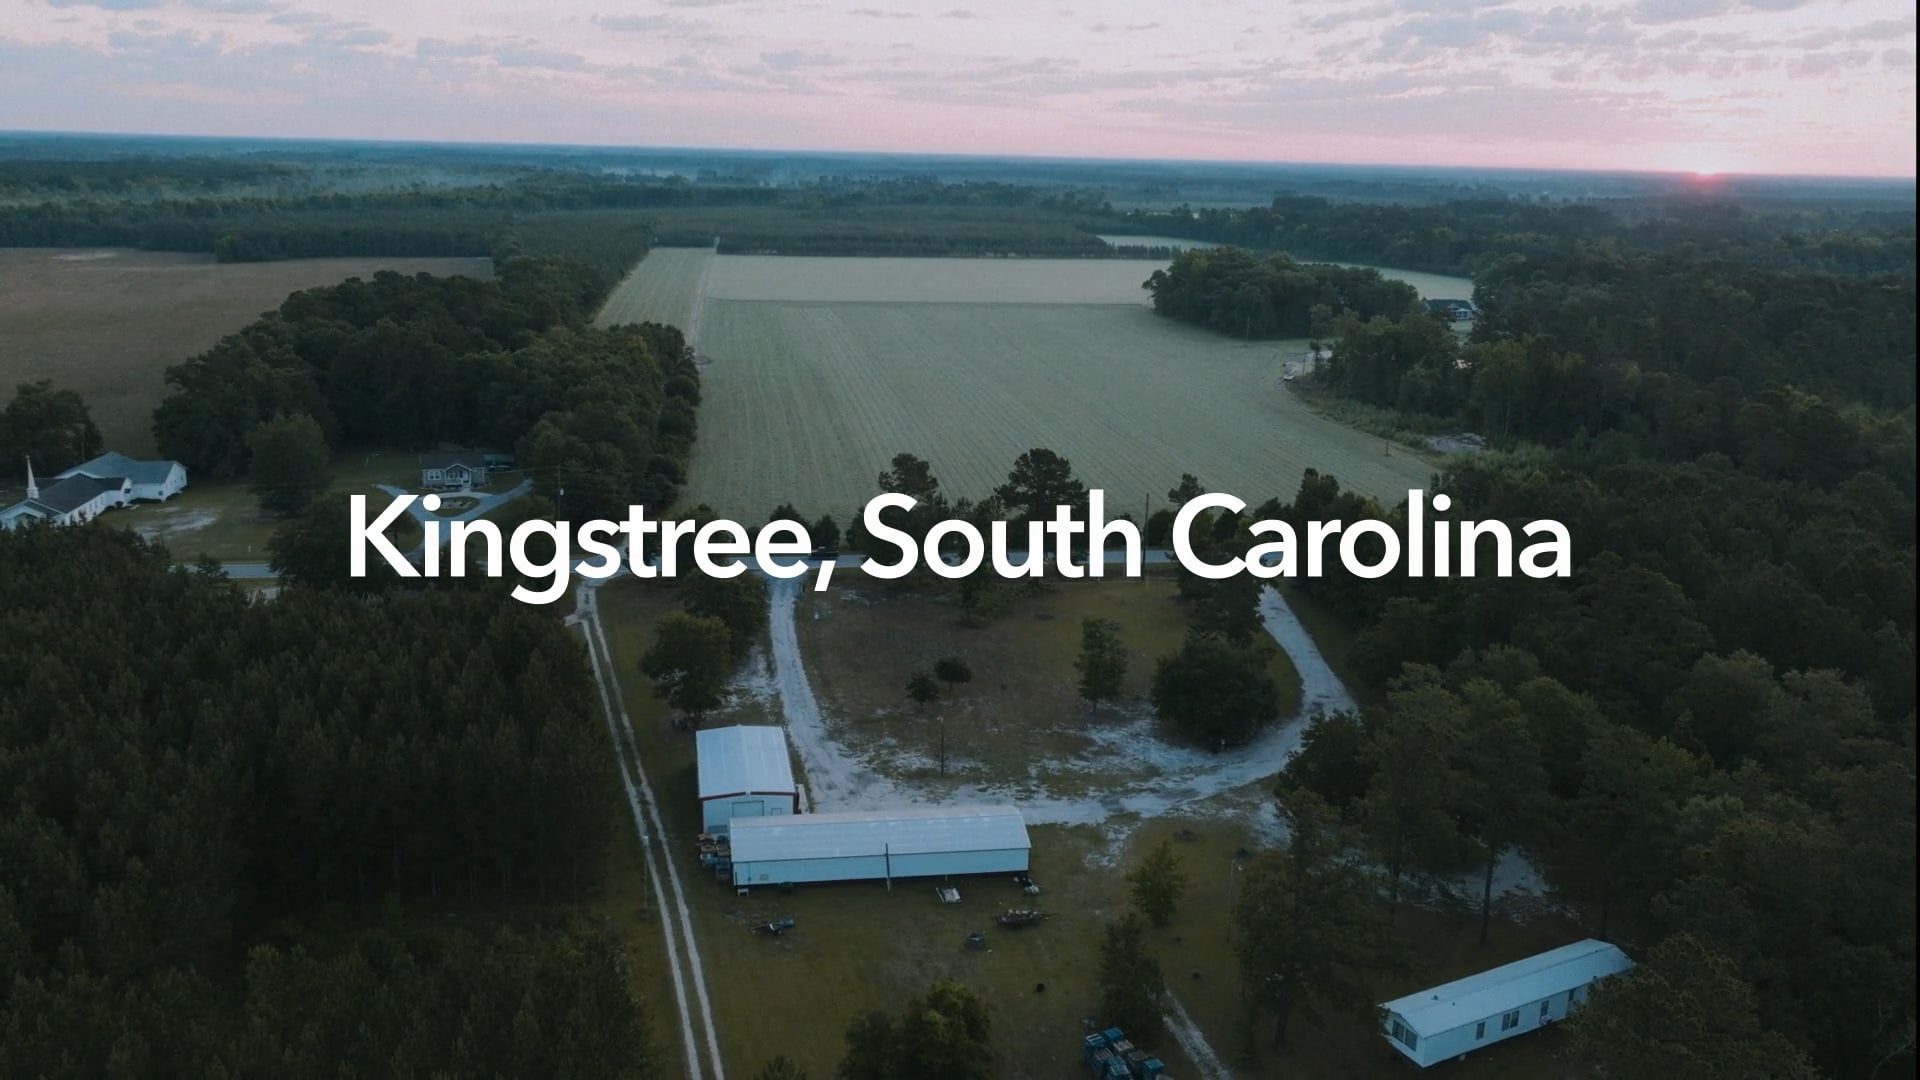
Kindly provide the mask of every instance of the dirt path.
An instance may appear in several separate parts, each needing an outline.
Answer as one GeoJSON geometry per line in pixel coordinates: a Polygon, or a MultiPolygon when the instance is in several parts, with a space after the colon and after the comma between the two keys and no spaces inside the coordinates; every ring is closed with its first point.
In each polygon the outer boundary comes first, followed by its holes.
{"type": "Polygon", "coordinates": [[[725,1080],[724,1066],[690,911],[675,863],[670,854],[658,848],[666,830],[633,738],[627,709],[598,613],[596,582],[583,582],[576,593],[576,613],[567,621],[581,627],[588,649],[590,662],[614,746],[622,784],[653,890],[666,944],[689,1080],[725,1080]],[[695,1030],[696,1014],[707,1054],[704,1064],[695,1030]]]}
{"type": "Polygon", "coordinates": [[[1173,993],[1168,993],[1165,998],[1167,1007],[1162,1018],[1167,1028],[1195,1068],[1200,1071],[1204,1080],[1233,1080],[1233,1074],[1221,1061],[1202,1032],[1173,993]]]}
{"type": "MultiPolygon", "coordinates": [[[[1220,754],[1167,744],[1153,737],[1149,716],[1104,734],[1095,755],[1111,762],[1114,753],[1135,756],[1152,765],[1152,777],[1097,794],[1058,798],[1041,790],[995,785],[960,786],[951,790],[950,802],[1017,802],[1030,823],[1103,825],[1118,816],[1157,817],[1265,779],[1277,773],[1298,749],[1303,732],[1318,716],[1355,709],[1354,700],[1278,593],[1269,589],[1263,596],[1260,613],[1268,631],[1292,659],[1301,677],[1302,707],[1298,713],[1245,746],[1220,754]]],[[[806,770],[812,801],[821,810],[871,810],[932,801],[925,793],[908,789],[873,769],[832,734],[808,679],[797,636],[795,608],[801,582],[769,580],[770,612],[769,631],[775,688],[791,739],[806,770]]]]}

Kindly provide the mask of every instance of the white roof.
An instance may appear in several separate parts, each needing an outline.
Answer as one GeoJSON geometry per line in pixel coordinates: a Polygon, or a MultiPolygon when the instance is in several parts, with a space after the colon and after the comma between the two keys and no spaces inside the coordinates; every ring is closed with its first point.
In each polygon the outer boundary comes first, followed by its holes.
{"type": "Polygon", "coordinates": [[[1428,1037],[1499,1015],[1631,968],[1633,963],[1618,947],[1593,939],[1587,939],[1384,1003],[1381,1007],[1395,1013],[1420,1036],[1428,1037]]]}
{"type": "Polygon", "coordinates": [[[731,859],[736,863],[871,856],[1030,849],[1031,845],[1021,812],[1013,806],[943,806],[881,811],[832,813],[734,819],[731,823],[731,859]]]}
{"type": "Polygon", "coordinates": [[[698,730],[696,743],[699,797],[705,799],[750,793],[792,794],[797,791],[783,728],[773,726],[733,726],[698,730]]]}

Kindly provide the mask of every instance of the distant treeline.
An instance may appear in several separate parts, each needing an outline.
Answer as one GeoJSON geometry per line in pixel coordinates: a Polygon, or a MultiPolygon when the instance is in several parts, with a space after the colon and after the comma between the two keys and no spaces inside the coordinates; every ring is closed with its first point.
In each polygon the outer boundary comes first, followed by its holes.
{"type": "Polygon", "coordinates": [[[1513,199],[1484,199],[1424,204],[1356,203],[1282,194],[1265,207],[1126,212],[1109,231],[1197,239],[1308,258],[1360,263],[1469,277],[1505,255],[1555,256],[1602,247],[1625,252],[1668,253],[1729,260],[1760,268],[1810,270],[1858,276],[1916,273],[1916,239],[1914,214],[1850,209],[1747,212],[1738,205],[1701,198],[1607,203],[1552,203],[1513,199]]]}
{"type": "MultiPolygon", "coordinates": [[[[1911,409],[1915,396],[1915,293],[1910,281],[1774,271],[1684,257],[1591,254],[1503,259],[1477,278],[1479,316],[1466,346],[1430,317],[1343,322],[1323,382],[1334,392],[1444,425],[1463,425],[1500,440],[1518,438],[1556,445],[1580,434],[1627,433],[1664,458],[1684,459],[1717,451],[1741,461],[1778,463],[1770,470],[1843,477],[1874,462],[1891,414],[1911,409]]],[[[1891,477],[1911,492],[1911,462],[1891,477]]]]}
{"type": "Polygon", "coordinates": [[[1332,331],[1334,317],[1347,315],[1362,319],[1403,317],[1419,309],[1418,291],[1404,282],[1386,279],[1375,269],[1299,263],[1281,253],[1261,260],[1243,249],[1228,247],[1184,252],[1174,257],[1168,270],[1156,270],[1145,283],[1156,313],[1217,331],[1245,338],[1299,337],[1332,331]]]}
{"type": "MultiPolygon", "coordinates": [[[[857,255],[1048,255],[1107,258],[1114,252],[1078,224],[1104,207],[1098,197],[987,182],[948,184],[924,180],[863,181],[834,177],[795,187],[699,185],[683,180],[635,179],[543,169],[508,183],[316,194],[181,198],[61,198],[0,208],[0,246],[112,246],[212,253],[223,261],[258,261],[325,256],[489,256],[506,246],[552,250],[610,265],[634,243],[706,247],[719,239],[726,252],[857,255]]],[[[99,163],[70,163],[85,185],[99,163]]]]}
{"type": "Polygon", "coordinates": [[[172,567],[166,552],[125,531],[93,526],[0,533],[0,755],[0,971],[0,1076],[196,1076],[475,1075],[644,1076],[657,1066],[620,943],[546,905],[589,897],[599,884],[615,802],[608,744],[581,649],[550,615],[483,589],[440,589],[377,597],[295,587],[270,604],[253,604],[221,576],[172,567]],[[403,915],[413,904],[433,913],[431,921],[403,915]]]}

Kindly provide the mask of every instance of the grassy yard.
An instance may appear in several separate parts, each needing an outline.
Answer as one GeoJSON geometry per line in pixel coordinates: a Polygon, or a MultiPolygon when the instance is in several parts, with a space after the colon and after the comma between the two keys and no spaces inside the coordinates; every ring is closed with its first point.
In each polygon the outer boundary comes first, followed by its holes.
{"type": "MultiPolygon", "coordinates": [[[[1170,575],[1158,574],[1144,579],[1058,582],[1034,593],[1012,585],[996,586],[1003,606],[981,626],[963,621],[950,587],[919,583],[886,583],[855,578],[829,593],[806,593],[797,616],[801,645],[816,692],[834,706],[842,742],[896,759],[891,775],[929,777],[938,758],[941,724],[928,722],[931,714],[943,718],[950,776],[976,782],[1018,782],[1029,778],[1036,762],[1064,760],[1096,750],[1101,727],[1135,721],[1149,713],[1147,699],[1156,662],[1179,649],[1189,622],[1170,575]],[[1092,711],[1078,693],[1076,663],[1086,618],[1104,618],[1115,622],[1130,657],[1123,697],[1092,711]],[[923,712],[907,700],[904,689],[912,673],[945,656],[959,656],[976,676],[923,712]]],[[[1275,649],[1270,672],[1282,693],[1282,716],[1292,715],[1299,702],[1299,679],[1286,655],[1275,649]]],[[[1049,774],[1046,787],[1055,794],[1077,794],[1074,785],[1105,785],[1119,776],[1097,771],[1049,774]]]]}
{"type": "MultiPolygon", "coordinates": [[[[128,528],[167,545],[177,561],[192,561],[204,555],[220,561],[265,561],[268,557],[267,542],[280,521],[262,512],[244,481],[194,483],[164,504],[139,504],[108,514],[102,521],[115,527],[128,528]]],[[[410,488],[419,476],[415,455],[398,453],[353,453],[335,457],[331,491],[367,494],[371,514],[387,504],[391,497],[374,486],[378,482],[410,488]]],[[[397,545],[411,545],[419,540],[419,529],[411,517],[405,517],[389,533],[397,545]]]]}
{"type": "MultiPolygon", "coordinates": [[[[866,1008],[892,1009],[935,978],[955,978],[979,990],[993,1008],[995,1076],[1054,1080],[1077,1075],[1077,1045],[1097,1009],[1096,969],[1103,925],[1129,903],[1124,874],[1155,842],[1172,835],[1192,885],[1172,925],[1153,934],[1169,987],[1239,1077],[1357,1077],[1403,1074],[1390,1049],[1363,1023],[1352,1018],[1296,1019],[1287,1048],[1270,1049],[1268,1020],[1248,1031],[1226,921],[1235,860],[1258,845],[1253,817],[1176,818],[1146,823],[1116,855],[1107,832],[1088,826],[1033,825],[1033,876],[1045,889],[1038,903],[1057,917],[1027,931],[1001,931],[991,923],[995,912],[1031,902],[1007,879],[960,880],[961,903],[940,905],[929,882],[866,882],[756,891],[746,897],[700,873],[690,840],[699,823],[692,735],[675,729],[636,668],[657,617],[678,604],[671,587],[627,581],[603,589],[601,608],[643,759],[667,820],[670,847],[688,890],[729,1073],[748,1075],[774,1054],[787,1054],[815,1076],[830,1076],[843,1051],[846,1024],[866,1008]],[[754,923],[794,915],[797,930],[776,939],[755,936],[754,923]],[[972,953],[962,943],[973,929],[987,932],[990,949],[972,953]]],[[[929,595],[866,600],[873,609],[896,603],[900,618],[917,609],[940,634],[1007,638],[992,649],[971,647],[981,697],[1038,686],[1015,673],[1070,663],[1084,613],[1115,617],[1131,647],[1147,654],[1178,639],[1178,623],[1155,605],[1173,606],[1164,581],[1054,590],[984,630],[966,630],[929,595]],[[1108,594],[1129,587],[1145,600],[1108,594]]],[[[1578,929],[1557,922],[1496,923],[1491,946],[1479,948],[1472,915],[1405,909],[1396,924],[1409,949],[1409,969],[1379,987],[1381,1000],[1578,938],[1578,929]]],[[[881,692],[850,676],[862,646],[801,609],[801,631],[817,691],[830,712],[846,712],[849,698],[881,692]]],[[[1554,1034],[1516,1041],[1444,1071],[1471,1080],[1556,1076],[1554,1034]]],[[[708,717],[707,724],[778,722],[777,702],[753,699],[708,717]]],[[[1177,1077],[1199,1075],[1168,1034],[1152,1046],[1177,1077]]],[[[638,917],[623,924],[640,948],[658,948],[659,926],[638,917]]],[[[632,887],[635,897],[609,897],[609,906],[638,905],[639,882],[614,875],[613,888],[632,887]]],[[[1070,687],[1046,692],[1054,704],[1073,715],[1070,687]]],[[[871,631],[880,641],[903,625],[889,621],[871,631]]],[[[934,636],[927,646],[936,655],[949,641],[934,636]]],[[[654,997],[663,1011],[672,998],[661,988],[654,997]]],[[[843,605],[862,601],[836,590],[843,605]]]]}

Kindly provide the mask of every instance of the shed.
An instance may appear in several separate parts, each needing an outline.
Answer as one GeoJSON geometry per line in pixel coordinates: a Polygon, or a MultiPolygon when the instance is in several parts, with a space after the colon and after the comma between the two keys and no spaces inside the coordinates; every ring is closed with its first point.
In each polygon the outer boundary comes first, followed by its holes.
{"type": "Polygon", "coordinates": [[[733,726],[698,731],[696,741],[698,784],[704,832],[727,834],[734,819],[798,814],[798,788],[794,778],[784,730],[776,726],[733,726]]]}
{"type": "Polygon", "coordinates": [[[1632,968],[1632,961],[1616,946],[1590,938],[1381,1004],[1382,1033],[1392,1047],[1423,1068],[1564,1019],[1586,998],[1593,983],[1632,968]]]}
{"type": "Polygon", "coordinates": [[[944,806],[878,811],[813,814],[782,818],[736,820],[730,838],[733,879],[737,886],[1027,872],[1031,843],[1020,810],[1011,806],[944,806]]]}

